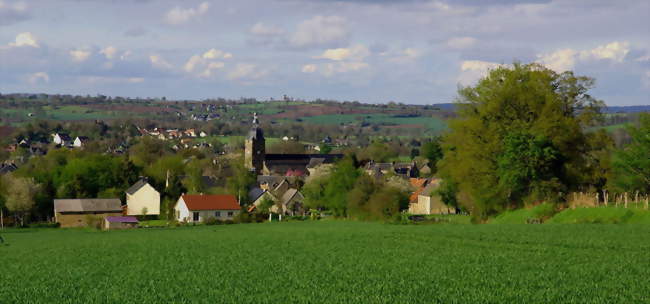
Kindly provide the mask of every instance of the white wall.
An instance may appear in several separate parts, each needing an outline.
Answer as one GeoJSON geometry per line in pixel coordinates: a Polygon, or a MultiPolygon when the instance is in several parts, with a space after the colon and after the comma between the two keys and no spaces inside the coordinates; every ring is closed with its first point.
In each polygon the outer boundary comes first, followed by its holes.
{"type": "MultiPolygon", "coordinates": [[[[199,220],[196,222],[202,222],[208,218],[213,217],[219,220],[231,220],[239,214],[240,210],[201,210],[195,212],[199,212],[199,220]],[[220,216],[216,218],[215,212],[220,212],[220,216]],[[229,211],[233,213],[233,216],[228,216],[229,211]]],[[[182,197],[181,197],[174,208],[175,212],[175,216],[176,220],[180,222],[184,221],[189,222],[193,222],[193,215],[194,211],[189,210],[186,205],[182,197]]]]}
{"type": "Polygon", "coordinates": [[[131,195],[127,194],[127,215],[142,215],[142,210],[145,206],[147,209],[147,215],[160,215],[160,194],[153,187],[147,184],[131,195]]]}

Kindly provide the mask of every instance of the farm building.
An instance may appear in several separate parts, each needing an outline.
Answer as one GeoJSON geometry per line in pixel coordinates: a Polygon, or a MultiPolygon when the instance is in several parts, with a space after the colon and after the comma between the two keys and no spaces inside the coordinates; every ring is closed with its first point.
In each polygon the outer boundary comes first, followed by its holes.
{"type": "Polygon", "coordinates": [[[126,215],[160,215],[160,193],[148,183],[147,178],[142,178],[126,190],[126,215]]]}
{"type": "Polygon", "coordinates": [[[440,180],[432,180],[418,195],[417,201],[414,201],[409,204],[408,212],[412,214],[424,215],[435,214],[456,214],[456,208],[447,205],[443,203],[441,197],[434,192],[439,186],[440,180]]]}
{"type": "Polygon", "coordinates": [[[84,227],[89,225],[89,221],[102,220],[108,216],[122,216],[122,210],[120,199],[54,199],[54,207],[55,221],[60,224],[61,227],[84,227]]]}
{"type": "Polygon", "coordinates": [[[64,146],[70,144],[71,140],[72,141],[69,135],[65,133],[56,133],[52,135],[53,137],[53,142],[58,145],[64,146]]]}
{"type": "Polygon", "coordinates": [[[209,218],[215,218],[219,220],[232,220],[240,211],[240,206],[235,196],[233,195],[182,195],[179,199],[174,207],[175,217],[178,221],[185,222],[202,222],[209,218]]]}
{"type": "Polygon", "coordinates": [[[107,216],[104,220],[103,228],[106,230],[112,230],[123,229],[136,228],[138,224],[137,218],[132,216],[107,216]]]}
{"type": "Polygon", "coordinates": [[[83,147],[88,143],[89,139],[88,137],[84,136],[78,136],[80,137],[76,137],[73,143],[73,146],[79,148],[83,147]]]}

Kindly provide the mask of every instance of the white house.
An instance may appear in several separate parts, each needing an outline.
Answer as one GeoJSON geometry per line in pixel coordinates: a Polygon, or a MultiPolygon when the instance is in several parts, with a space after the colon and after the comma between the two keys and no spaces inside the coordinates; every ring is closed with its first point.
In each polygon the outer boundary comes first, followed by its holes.
{"type": "Polygon", "coordinates": [[[160,193],[148,183],[146,178],[142,178],[129,188],[126,191],[127,215],[160,215],[160,193]],[[143,213],[146,207],[146,214],[143,213]]]}
{"type": "Polygon", "coordinates": [[[215,218],[219,220],[231,220],[240,213],[240,206],[235,196],[233,195],[182,195],[177,202],[174,208],[175,216],[176,220],[183,222],[202,222],[209,218],[215,218]]]}
{"type": "Polygon", "coordinates": [[[76,137],[73,143],[73,146],[78,148],[82,147],[88,142],[89,138],[84,136],[79,136],[81,137],[76,137]]]}
{"type": "Polygon", "coordinates": [[[68,134],[62,133],[55,133],[53,136],[53,142],[58,145],[64,146],[69,143],[70,143],[71,139],[68,134]]]}
{"type": "Polygon", "coordinates": [[[203,131],[202,130],[199,134],[200,137],[205,137],[209,135],[205,132],[203,131]]]}

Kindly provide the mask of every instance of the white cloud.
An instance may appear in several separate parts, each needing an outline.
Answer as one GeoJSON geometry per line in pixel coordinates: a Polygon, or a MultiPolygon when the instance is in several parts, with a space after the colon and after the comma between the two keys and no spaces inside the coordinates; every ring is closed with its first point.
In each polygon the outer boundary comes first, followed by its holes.
{"type": "Polygon", "coordinates": [[[555,51],[551,53],[538,55],[538,61],[547,67],[558,72],[562,72],[572,70],[577,62],[581,61],[600,60],[609,60],[620,63],[624,60],[630,49],[628,42],[620,42],[616,41],[605,45],[599,46],[593,49],[580,51],[568,48],[555,51]]]}
{"type": "Polygon", "coordinates": [[[453,49],[465,49],[471,47],[475,45],[477,41],[478,40],[472,37],[455,37],[448,40],[447,39],[446,45],[449,47],[453,49]]]}
{"type": "Polygon", "coordinates": [[[576,60],[576,56],[578,52],[572,49],[562,49],[549,54],[538,55],[539,61],[548,68],[553,70],[557,72],[563,72],[568,70],[572,70],[575,64],[576,60]]]}
{"type": "Polygon", "coordinates": [[[345,18],[337,16],[316,16],[307,20],[306,20],[299,24],[296,31],[290,37],[289,42],[292,47],[305,48],[323,46],[327,46],[340,43],[346,40],[349,34],[345,18]]]}
{"type": "Polygon", "coordinates": [[[317,66],[314,64],[305,64],[307,65],[303,65],[301,71],[304,73],[313,73],[317,71],[317,66]]]}
{"type": "Polygon", "coordinates": [[[270,25],[266,25],[260,22],[257,23],[251,27],[250,32],[251,34],[259,36],[278,36],[283,34],[284,32],[281,28],[274,26],[270,25]]]}
{"type": "Polygon", "coordinates": [[[116,48],[112,46],[108,46],[100,51],[100,53],[104,55],[109,60],[114,58],[117,53],[117,49],[116,48]]]}
{"type": "Polygon", "coordinates": [[[10,25],[30,18],[27,9],[27,4],[22,1],[13,2],[13,3],[0,0],[0,26],[5,25],[10,25]]]}
{"type": "Polygon", "coordinates": [[[458,82],[463,85],[469,85],[474,83],[487,74],[489,70],[498,68],[503,65],[497,63],[484,61],[474,60],[467,61],[462,61],[460,68],[461,72],[458,78],[458,82]]]}
{"type": "Polygon", "coordinates": [[[225,52],[213,48],[204,53],[202,57],[205,59],[227,59],[232,58],[232,54],[230,53],[225,52]]]}
{"type": "Polygon", "coordinates": [[[202,2],[198,7],[194,8],[187,8],[175,7],[168,11],[165,17],[166,22],[173,25],[177,25],[185,23],[194,18],[204,15],[208,10],[210,6],[208,2],[202,2]]]}
{"type": "Polygon", "coordinates": [[[268,70],[260,69],[257,65],[253,64],[245,63],[240,63],[235,66],[235,68],[228,73],[227,78],[231,80],[248,79],[259,79],[265,77],[269,73],[268,70]]]}
{"type": "Polygon", "coordinates": [[[40,46],[39,45],[36,38],[29,32],[24,32],[18,34],[15,39],[15,42],[10,42],[9,45],[11,47],[19,47],[28,46],[37,48],[40,46]]]}
{"type": "Polygon", "coordinates": [[[35,85],[39,83],[49,83],[50,79],[49,75],[45,72],[37,72],[32,74],[31,74],[28,79],[28,82],[33,85],[35,85]]]}
{"type": "Polygon", "coordinates": [[[391,58],[389,60],[390,62],[403,63],[412,62],[416,59],[422,56],[422,51],[418,49],[414,48],[407,48],[400,51],[391,58]]]}
{"type": "Polygon", "coordinates": [[[344,48],[328,49],[324,51],[322,55],[314,57],[316,59],[327,59],[336,61],[351,60],[360,61],[371,54],[367,47],[359,44],[350,48],[344,48]]]}
{"type": "Polygon", "coordinates": [[[580,58],[584,60],[595,59],[609,59],[618,62],[622,62],[630,50],[628,41],[621,42],[615,41],[603,46],[599,46],[591,50],[583,51],[580,54],[580,58]]]}
{"type": "Polygon", "coordinates": [[[71,56],[73,61],[78,62],[82,62],[86,60],[90,57],[91,53],[91,51],[86,49],[77,49],[69,51],[69,55],[71,56]]]}
{"type": "Polygon", "coordinates": [[[201,55],[194,55],[188,59],[183,68],[187,73],[192,73],[199,77],[207,78],[213,76],[214,71],[225,67],[225,62],[217,60],[226,60],[231,58],[234,56],[232,54],[224,51],[212,48],[201,55]]]}
{"type": "Polygon", "coordinates": [[[168,62],[163,58],[159,55],[155,54],[153,54],[148,57],[152,66],[161,69],[172,69],[173,65],[168,62]]]}

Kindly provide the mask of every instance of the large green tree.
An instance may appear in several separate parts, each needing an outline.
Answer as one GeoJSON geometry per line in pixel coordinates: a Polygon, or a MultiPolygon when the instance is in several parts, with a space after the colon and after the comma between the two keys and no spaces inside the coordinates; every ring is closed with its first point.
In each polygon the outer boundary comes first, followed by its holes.
{"type": "Polygon", "coordinates": [[[610,188],[617,191],[627,191],[631,192],[638,191],[642,193],[650,193],[650,114],[644,113],[639,116],[639,127],[628,127],[628,132],[632,138],[632,142],[625,147],[617,151],[614,156],[613,169],[613,176],[610,182],[610,188]]]}
{"type": "Polygon", "coordinates": [[[571,72],[557,73],[538,64],[522,64],[516,63],[511,66],[503,66],[492,70],[474,86],[459,88],[458,117],[450,122],[450,131],[443,138],[444,159],[439,163],[442,175],[447,176],[457,183],[458,190],[470,198],[466,205],[478,217],[484,217],[510,207],[517,207],[528,201],[555,200],[559,194],[585,185],[585,179],[582,173],[587,163],[585,159],[590,147],[585,129],[597,119],[602,102],[592,97],[588,92],[595,82],[592,78],[576,76],[571,72]]]}

